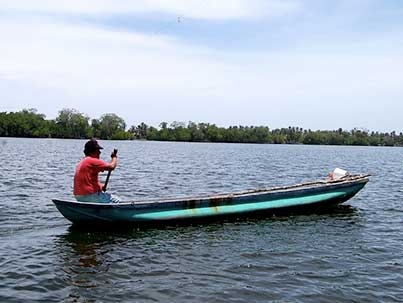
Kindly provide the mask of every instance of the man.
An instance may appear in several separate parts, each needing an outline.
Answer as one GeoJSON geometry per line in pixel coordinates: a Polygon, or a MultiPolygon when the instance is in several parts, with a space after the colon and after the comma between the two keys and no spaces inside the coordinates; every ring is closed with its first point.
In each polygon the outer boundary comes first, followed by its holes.
{"type": "Polygon", "coordinates": [[[111,155],[111,161],[108,163],[100,160],[101,149],[103,149],[94,138],[85,143],[84,152],[85,156],[77,165],[74,177],[74,195],[77,201],[86,202],[119,202],[118,198],[114,197],[110,194],[103,191],[104,185],[99,182],[98,173],[105,171],[111,171],[115,169],[117,165],[117,156],[115,150],[111,155]]]}

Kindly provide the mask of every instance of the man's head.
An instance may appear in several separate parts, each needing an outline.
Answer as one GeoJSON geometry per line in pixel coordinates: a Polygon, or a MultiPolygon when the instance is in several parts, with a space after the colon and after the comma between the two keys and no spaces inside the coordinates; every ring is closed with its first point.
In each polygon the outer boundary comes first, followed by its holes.
{"type": "Polygon", "coordinates": [[[87,141],[84,148],[84,153],[86,156],[90,156],[90,155],[99,157],[100,151],[104,147],[101,147],[95,139],[90,139],[92,140],[87,141]]]}

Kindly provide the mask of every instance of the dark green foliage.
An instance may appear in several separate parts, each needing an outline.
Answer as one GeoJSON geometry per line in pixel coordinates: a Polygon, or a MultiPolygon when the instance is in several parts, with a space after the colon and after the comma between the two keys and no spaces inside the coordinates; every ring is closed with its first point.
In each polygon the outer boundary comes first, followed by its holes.
{"type": "Polygon", "coordinates": [[[86,116],[73,109],[64,109],[59,111],[59,115],[55,120],[53,132],[53,137],[62,138],[88,138],[91,134],[91,130],[88,122],[90,118],[86,116]]]}
{"type": "Polygon", "coordinates": [[[45,119],[45,115],[37,113],[36,109],[25,109],[18,112],[0,112],[0,136],[7,137],[47,137],[51,136],[51,123],[45,119]]]}
{"type": "Polygon", "coordinates": [[[218,127],[214,124],[189,122],[186,128],[183,122],[174,122],[168,127],[167,122],[161,122],[159,130],[150,127],[140,133],[139,128],[131,127],[136,134],[135,138],[148,140],[169,141],[210,142],[247,143],[295,144],[330,145],[346,145],[377,146],[403,146],[403,134],[389,133],[369,133],[365,130],[354,129],[350,131],[346,131],[340,128],[333,131],[316,130],[318,131],[307,130],[297,127],[291,127],[271,130],[266,126],[231,126],[227,128],[218,127]]]}
{"type": "Polygon", "coordinates": [[[254,143],[291,144],[336,145],[385,146],[403,146],[403,134],[394,131],[390,133],[368,132],[367,130],[357,129],[346,131],[340,128],[332,131],[320,130],[315,131],[307,130],[297,127],[291,127],[271,130],[266,126],[231,126],[226,128],[207,123],[197,123],[189,121],[187,125],[183,122],[174,121],[170,125],[166,122],[161,122],[158,129],[143,122],[136,126],[131,126],[127,131],[125,120],[113,113],[103,115],[98,119],[92,119],[90,125],[89,117],[73,109],[62,109],[55,120],[46,120],[44,114],[38,114],[36,109],[25,109],[19,112],[0,112],[0,137],[44,137],[67,138],[86,138],[95,137],[100,139],[123,140],[139,139],[144,140],[173,141],[202,142],[254,143]]]}
{"type": "Polygon", "coordinates": [[[130,134],[125,132],[126,124],[124,120],[120,117],[115,114],[111,113],[102,115],[100,119],[93,119],[91,124],[93,132],[94,137],[105,139],[127,139],[132,138],[130,134]]]}

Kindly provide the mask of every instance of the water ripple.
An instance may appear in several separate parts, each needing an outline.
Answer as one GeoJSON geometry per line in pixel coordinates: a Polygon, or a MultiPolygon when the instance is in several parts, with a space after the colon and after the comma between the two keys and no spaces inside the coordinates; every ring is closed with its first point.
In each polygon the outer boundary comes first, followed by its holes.
{"type": "Polygon", "coordinates": [[[177,226],[155,229],[98,230],[76,228],[62,217],[51,202],[52,197],[71,197],[74,166],[82,156],[83,140],[39,140],[7,138],[4,149],[14,162],[0,171],[0,281],[0,302],[116,302],[400,302],[403,279],[403,206],[401,202],[403,170],[399,169],[403,153],[401,148],[389,148],[231,144],[194,144],[166,142],[108,141],[102,142],[106,151],[119,147],[119,168],[112,173],[109,189],[125,199],[187,196],[214,193],[225,193],[259,187],[266,187],[297,183],[307,180],[324,177],[332,168],[341,167],[353,172],[370,172],[374,174],[364,190],[346,204],[326,213],[306,214],[219,222],[207,225],[177,226]]]}

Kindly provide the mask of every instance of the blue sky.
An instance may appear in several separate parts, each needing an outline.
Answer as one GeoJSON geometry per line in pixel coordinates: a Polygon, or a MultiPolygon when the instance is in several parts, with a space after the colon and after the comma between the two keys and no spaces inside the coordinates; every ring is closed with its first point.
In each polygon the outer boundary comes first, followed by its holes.
{"type": "Polygon", "coordinates": [[[149,125],[158,126],[160,122],[187,121],[213,123],[219,126],[242,125],[264,125],[273,128],[296,126],[306,129],[345,129],[360,128],[377,131],[403,131],[403,2],[395,0],[351,0],[347,1],[291,0],[182,0],[129,1],[117,0],[71,0],[62,2],[51,0],[0,0],[0,111],[17,111],[27,108],[35,108],[49,119],[54,119],[62,108],[73,108],[93,119],[107,113],[115,113],[123,118],[129,126],[144,122],[149,125]]]}

